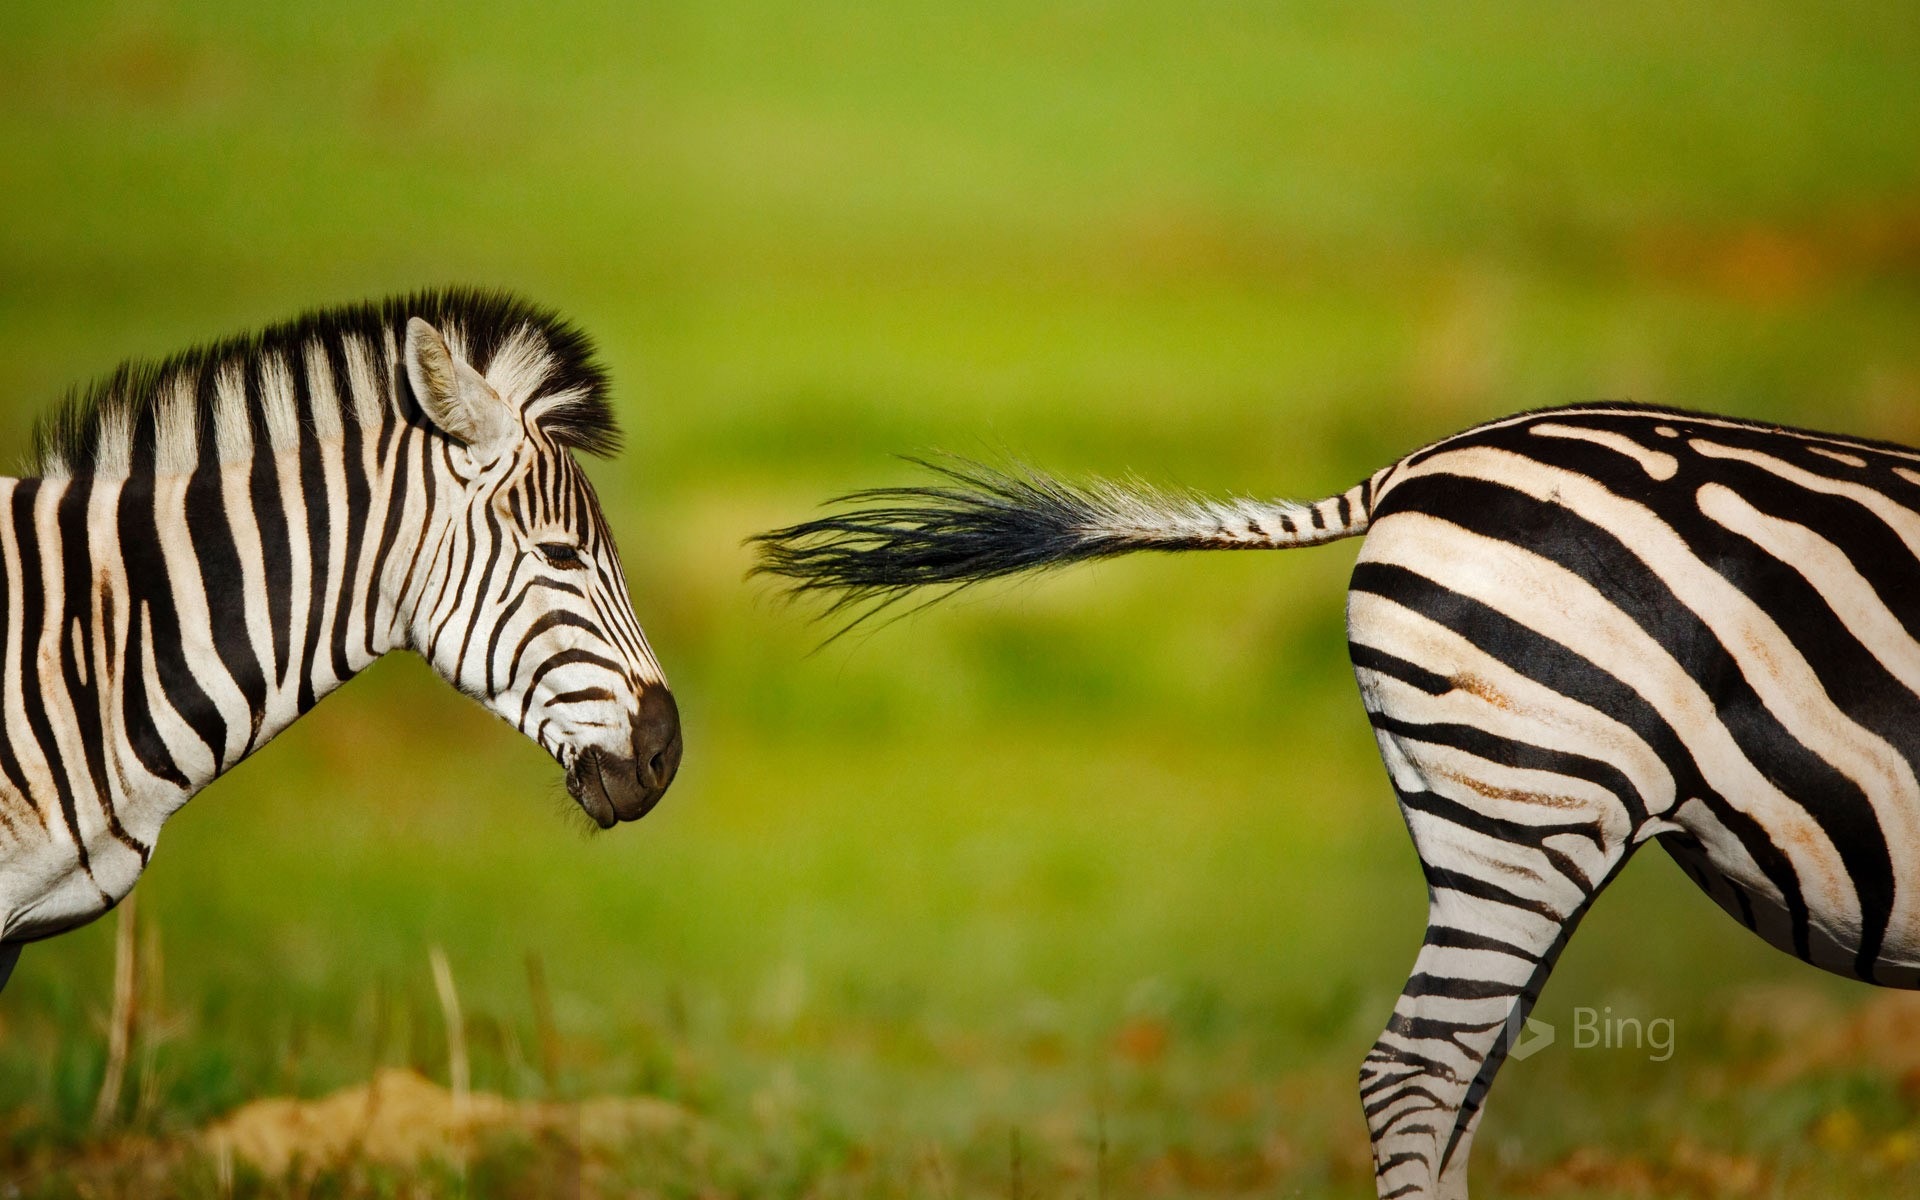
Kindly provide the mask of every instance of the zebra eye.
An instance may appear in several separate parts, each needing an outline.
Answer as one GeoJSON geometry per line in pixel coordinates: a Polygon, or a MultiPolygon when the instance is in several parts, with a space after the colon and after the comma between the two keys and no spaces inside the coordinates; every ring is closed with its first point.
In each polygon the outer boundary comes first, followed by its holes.
{"type": "Polygon", "coordinates": [[[559,542],[538,543],[537,548],[545,559],[550,563],[557,566],[577,566],[581,562],[578,548],[571,544],[559,542]]]}

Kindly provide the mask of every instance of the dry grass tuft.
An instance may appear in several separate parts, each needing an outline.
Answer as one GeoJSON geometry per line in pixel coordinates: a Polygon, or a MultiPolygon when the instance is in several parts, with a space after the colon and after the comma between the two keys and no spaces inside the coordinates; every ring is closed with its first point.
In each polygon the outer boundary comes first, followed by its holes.
{"type": "Polygon", "coordinates": [[[216,1158],[243,1161],[272,1177],[285,1174],[291,1167],[324,1168],[356,1161],[409,1168],[431,1160],[460,1161],[475,1136],[500,1132],[553,1133],[576,1140],[581,1149],[613,1149],[636,1137],[692,1128],[693,1118],[680,1106],[652,1097],[599,1097],[575,1103],[513,1101],[491,1093],[469,1093],[457,1108],[454,1093],[410,1070],[392,1068],[380,1071],[369,1084],[343,1089],[316,1100],[271,1098],[250,1103],[204,1131],[205,1146],[216,1158]]]}

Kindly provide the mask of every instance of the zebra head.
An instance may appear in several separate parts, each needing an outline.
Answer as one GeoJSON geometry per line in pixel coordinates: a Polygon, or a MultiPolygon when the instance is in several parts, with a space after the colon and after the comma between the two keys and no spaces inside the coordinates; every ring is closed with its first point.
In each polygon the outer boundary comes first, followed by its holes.
{"type": "Polygon", "coordinates": [[[395,617],[407,625],[409,641],[441,675],[537,742],[565,768],[568,792],[601,828],[642,817],[655,805],[674,777],[683,749],[677,706],[635,615],[615,546],[590,483],[568,448],[583,442],[566,418],[600,382],[596,373],[585,385],[570,387],[561,363],[531,328],[495,347],[482,373],[463,356],[458,330],[443,331],[416,316],[407,323],[404,351],[405,374],[427,423],[426,469],[437,478],[438,510],[427,517],[413,584],[401,583],[395,617]]]}

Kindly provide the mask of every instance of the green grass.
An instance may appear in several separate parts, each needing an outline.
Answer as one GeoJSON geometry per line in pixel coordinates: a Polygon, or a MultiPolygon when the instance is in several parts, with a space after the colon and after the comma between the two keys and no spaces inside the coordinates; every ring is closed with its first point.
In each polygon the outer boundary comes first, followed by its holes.
{"type": "MultiPolygon", "coordinates": [[[[643,826],[584,836],[546,760],[408,662],[385,663],[180,814],[139,891],[162,971],[119,1135],[91,1131],[111,973],[111,922],[30,949],[0,1005],[0,1167],[28,1194],[222,1190],[207,1159],[138,1163],[247,1100],[362,1083],[383,1063],[447,1072],[427,949],[444,946],[468,1009],[476,1085],[521,1098],[653,1093],[688,1106],[703,1132],[586,1163],[585,1191],[802,1196],[1366,1195],[1370,1185],[1352,1076],[1412,962],[1422,887],[1344,664],[1340,597],[1352,550],[1113,563],[993,591],[834,644],[752,584],[741,539],[846,488],[905,479],[896,451],[1006,449],[1047,465],[1268,494],[1325,495],[1427,439],[1516,408],[1617,395],[1920,441],[1920,30],[1903,6],[1453,5],[792,5],[716,3],[502,8],[15,6],[0,29],[0,451],[69,385],[113,365],[322,303],[450,280],[507,285],[567,311],[596,334],[615,373],[630,451],[591,468],[622,541],[638,609],[678,689],[689,739],[682,781],[643,826]],[[549,978],[560,1045],[545,1061],[526,974],[533,953],[549,978]]],[[[1678,1022],[1673,1060],[1562,1046],[1508,1069],[1494,1093],[1476,1170],[1486,1194],[1633,1195],[1630,1174],[1552,1181],[1541,1173],[1580,1148],[1645,1161],[1673,1191],[1702,1154],[1752,1160],[1774,1187],[1904,1196],[1917,1181],[1892,1140],[1916,1128],[1896,1064],[1840,1060],[1788,1080],[1766,1074],[1781,1048],[1744,1016],[1777,986],[1851,1005],[1866,996],[1765,949],[1650,854],[1599,905],[1551,985],[1540,1014],[1568,1031],[1578,1005],[1678,1022]]],[[[302,1182],[239,1177],[241,1193],[512,1195],[567,1170],[537,1138],[410,1179],[360,1166],[302,1182]]]]}

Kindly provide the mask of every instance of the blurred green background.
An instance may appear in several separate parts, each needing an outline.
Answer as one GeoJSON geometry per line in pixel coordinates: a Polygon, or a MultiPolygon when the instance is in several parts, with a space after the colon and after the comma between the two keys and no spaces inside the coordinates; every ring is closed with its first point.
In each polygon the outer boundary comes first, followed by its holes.
{"type": "MultiPolygon", "coordinates": [[[[444,946],[468,1016],[475,1086],[521,1099],[653,1094],[687,1107],[700,1132],[598,1158],[573,1182],[608,1194],[836,1196],[1371,1195],[1354,1074],[1412,963],[1425,896],[1345,664],[1341,596],[1355,543],[1291,554],[1126,560],[993,590],[814,651],[825,631],[752,583],[742,539],[846,489],[909,479],[898,451],[1008,451],[1049,466],[1263,495],[1324,496],[1427,440],[1522,407],[1617,396],[1920,441],[1920,26],[1911,4],[809,3],[711,0],[596,6],[9,4],[0,17],[0,451],[21,451],[34,416],[88,376],[314,306],[450,281],[507,287],[562,310],[595,335],[614,374],[628,452],[590,465],[686,721],[687,761],[668,801],[641,825],[583,837],[548,760],[409,661],[384,662],[176,817],[139,892],[149,977],[127,1099],[111,1132],[89,1125],[105,1057],[114,922],[30,948],[0,1004],[0,1164],[18,1194],[210,1192],[519,1194],[554,1175],[538,1144],[396,1175],[338,1165],[273,1180],[166,1155],[216,1116],[263,1095],[315,1096],[402,1064],[444,1081],[448,1050],[427,956],[444,946]],[[528,956],[549,983],[557,1038],[542,1046],[528,956]]],[[[1505,1070],[1479,1141],[1476,1194],[1625,1195],[1819,1185],[1893,1196],[1915,1189],[1913,1086],[1874,1048],[1789,1070],[1783,1010],[1845,1016],[1869,996],[1762,947],[1650,852],[1596,908],[1541,1005],[1564,1044],[1505,1070]],[[1672,1059],[1566,1045],[1576,1006],[1677,1021],[1672,1059]]]]}

